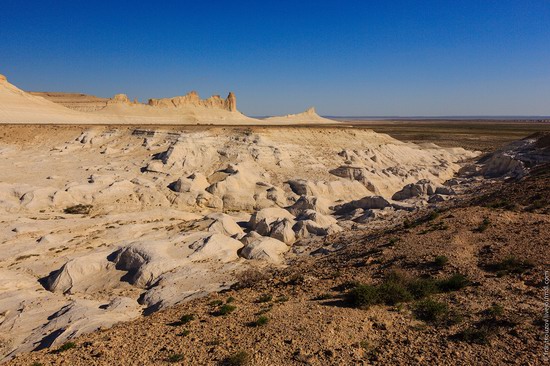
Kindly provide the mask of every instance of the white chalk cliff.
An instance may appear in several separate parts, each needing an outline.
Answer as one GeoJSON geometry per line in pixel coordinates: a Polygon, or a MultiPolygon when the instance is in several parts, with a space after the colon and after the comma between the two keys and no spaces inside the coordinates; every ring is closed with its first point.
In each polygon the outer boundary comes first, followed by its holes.
{"type": "Polygon", "coordinates": [[[183,124],[231,125],[296,124],[321,124],[335,122],[319,117],[312,109],[300,114],[277,117],[261,120],[248,117],[237,110],[237,103],[235,94],[230,92],[225,100],[217,95],[202,100],[196,92],[191,92],[183,96],[178,96],[170,98],[150,99],[147,104],[140,103],[136,100],[132,101],[124,94],[118,94],[109,99],[90,96],[78,93],[53,93],[43,92],[28,93],[9,83],[4,75],[0,75],[0,123],[88,124],[183,124]]]}

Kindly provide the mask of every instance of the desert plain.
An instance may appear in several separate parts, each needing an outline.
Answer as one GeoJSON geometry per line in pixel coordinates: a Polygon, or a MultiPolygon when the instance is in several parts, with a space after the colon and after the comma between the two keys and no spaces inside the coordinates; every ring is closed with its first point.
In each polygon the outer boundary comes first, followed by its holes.
{"type": "Polygon", "coordinates": [[[470,120],[333,120],[319,116],[312,108],[303,113],[259,119],[238,112],[235,94],[202,100],[196,93],[140,103],[120,94],[108,99],[75,94],[24,92],[2,77],[0,88],[0,359],[8,365],[123,365],[194,364],[263,365],[438,364],[541,364],[544,332],[544,271],[548,269],[547,242],[550,235],[550,125],[548,121],[470,120]]]}

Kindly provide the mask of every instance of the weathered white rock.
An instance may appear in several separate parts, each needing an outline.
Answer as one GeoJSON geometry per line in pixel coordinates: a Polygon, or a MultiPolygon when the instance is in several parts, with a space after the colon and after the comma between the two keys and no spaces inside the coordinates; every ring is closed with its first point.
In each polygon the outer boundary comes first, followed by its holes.
{"type": "Polygon", "coordinates": [[[198,239],[192,243],[189,247],[195,251],[188,257],[192,260],[196,261],[208,259],[211,260],[217,260],[223,262],[229,262],[238,259],[237,251],[242,248],[243,244],[237,240],[220,234],[212,234],[212,235],[198,239]]]}
{"type": "Polygon", "coordinates": [[[435,187],[433,183],[428,180],[424,179],[413,184],[413,183],[405,185],[401,190],[395,193],[391,198],[398,201],[405,200],[411,198],[435,194],[435,187]]]}
{"type": "Polygon", "coordinates": [[[244,231],[236,222],[232,217],[226,214],[220,213],[214,213],[205,217],[214,221],[208,226],[208,231],[217,233],[221,234],[235,238],[239,238],[244,235],[244,231]]]}
{"type": "Polygon", "coordinates": [[[57,271],[53,273],[46,279],[45,284],[46,289],[56,292],[57,291],[65,293],[68,292],[86,292],[89,290],[97,290],[101,288],[107,288],[109,280],[109,274],[113,274],[114,265],[106,259],[110,252],[98,252],[72,259],[67,262],[57,271]]]}
{"type": "Polygon", "coordinates": [[[178,179],[178,180],[171,184],[171,189],[175,191],[180,193],[185,192],[191,192],[196,191],[200,192],[203,191],[210,185],[206,178],[203,174],[199,173],[194,173],[187,177],[182,177],[178,179]]]}
{"type": "Polygon", "coordinates": [[[255,212],[252,214],[249,223],[251,229],[255,230],[257,226],[260,222],[264,222],[269,225],[275,221],[279,221],[283,219],[294,220],[295,217],[287,210],[282,208],[276,207],[270,208],[265,208],[255,212]]]}
{"type": "Polygon", "coordinates": [[[290,213],[297,216],[306,211],[311,210],[325,214],[330,213],[330,201],[325,198],[321,198],[313,196],[301,196],[293,205],[287,208],[290,213]]]}
{"type": "Polygon", "coordinates": [[[347,213],[356,209],[362,209],[366,210],[371,209],[383,209],[390,206],[389,201],[384,198],[380,196],[368,196],[360,199],[349,202],[342,205],[338,205],[334,207],[334,211],[338,214],[343,214],[347,213]]]}
{"type": "Polygon", "coordinates": [[[281,220],[274,222],[270,231],[269,236],[281,241],[289,245],[293,244],[296,241],[296,237],[293,228],[295,221],[290,219],[285,218],[281,220]]]}
{"type": "Polygon", "coordinates": [[[278,264],[283,262],[283,258],[282,255],[289,250],[289,247],[283,242],[273,238],[266,237],[262,237],[254,240],[247,244],[241,251],[240,255],[247,259],[265,260],[269,262],[278,264]]]}
{"type": "Polygon", "coordinates": [[[324,215],[316,211],[312,210],[306,210],[300,214],[297,218],[297,220],[309,220],[313,221],[322,227],[327,228],[332,225],[337,224],[337,220],[333,217],[328,215],[324,215]]]}

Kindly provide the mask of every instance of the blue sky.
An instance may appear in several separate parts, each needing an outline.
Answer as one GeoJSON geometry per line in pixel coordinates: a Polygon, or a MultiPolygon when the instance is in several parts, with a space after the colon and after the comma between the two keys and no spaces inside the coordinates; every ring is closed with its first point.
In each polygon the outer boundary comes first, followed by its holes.
{"type": "Polygon", "coordinates": [[[313,105],[323,115],[550,115],[550,1],[511,0],[341,1],[169,1],[147,2],[113,1],[36,1],[2,0],[0,15],[0,72],[16,85],[27,90],[74,91],[106,96],[121,92],[140,99],[181,95],[194,89],[204,97],[235,91],[240,111],[250,115],[292,114],[313,105]]]}

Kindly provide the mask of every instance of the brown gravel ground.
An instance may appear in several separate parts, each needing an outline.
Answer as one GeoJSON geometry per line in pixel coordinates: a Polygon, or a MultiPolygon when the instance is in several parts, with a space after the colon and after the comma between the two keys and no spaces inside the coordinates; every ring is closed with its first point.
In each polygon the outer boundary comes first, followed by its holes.
{"type": "Polygon", "coordinates": [[[503,182],[472,192],[472,196],[434,215],[427,211],[411,216],[406,229],[402,224],[392,229],[351,231],[327,238],[318,244],[328,248],[343,243],[343,249],[313,257],[300,257],[286,269],[264,270],[265,280],[249,277],[253,287],[236,289],[192,301],[138,320],[77,338],[67,349],[47,349],[19,356],[5,365],[225,365],[506,365],[542,365],[544,329],[543,313],[544,269],[548,270],[548,239],[550,235],[550,170],[547,166],[521,182],[503,182]],[[415,302],[402,303],[395,306],[377,305],[364,309],[352,308],[343,297],[351,283],[378,284],[394,270],[411,277],[424,276],[443,278],[459,273],[468,277],[469,285],[457,291],[432,295],[432,299],[445,303],[458,316],[455,324],[432,325],[416,319],[414,314],[415,302]],[[533,266],[522,273],[506,273],[491,271],[491,265],[511,256],[528,262],[533,266]],[[221,307],[213,301],[228,302],[236,309],[225,316],[213,315],[221,307]],[[483,332],[484,339],[463,340],[458,336],[466,330],[483,332]],[[432,264],[436,256],[447,256],[448,262],[441,269],[432,264]],[[187,313],[195,316],[186,324],[177,324],[178,320],[187,313]],[[252,326],[262,315],[267,319],[267,324],[252,326]],[[491,307],[500,309],[497,314],[486,311],[491,307]],[[241,352],[242,359],[227,359],[241,352]]]}

